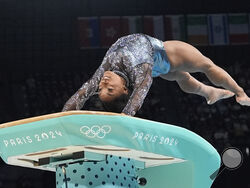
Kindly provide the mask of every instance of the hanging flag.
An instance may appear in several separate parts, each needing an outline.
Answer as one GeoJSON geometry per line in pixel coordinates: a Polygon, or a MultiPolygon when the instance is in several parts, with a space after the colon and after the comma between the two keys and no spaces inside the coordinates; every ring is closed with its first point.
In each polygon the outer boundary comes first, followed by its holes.
{"type": "Polygon", "coordinates": [[[120,21],[120,17],[101,17],[100,21],[101,33],[101,46],[105,48],[108,47],[110,47],[117,39],[121,37],[121,29],[120,25],[121,25],[120,21]]]}
{"type": "Polygon", "coordinates": [[[156,38],[161,39],[159,40],[163,40],[165,39],[164,35],[164,25],[163,16],[144,16],[143,23],[143,29],[144,33],[156,38]]]}
{"type": "Polygon", "coordinates": [[[208,44],[207,23],[207,16],[205,15],[188,15],[187,18],[187,38],[188,42],[194,45],[206,45],[208,44]]]}
{"type": "Polygon", "coordinates": [[[227,16],[224,14],[210,14],[209,16],[208,14],[209,39],[209,44],[212,45],[224,45],[229,44],[228,29],[227,16]]]}
{"type": "Polygon", "coordinates": [[[233,44],[248,44],[249,42],[249,18],[247,14],[243,13],[238,13],[240,14],[229,14],[228,18],[229,24],[229,35],[230,43],[233,44]]]}
{"type": "Polygon", "coordinates": [[[79,41],[81,49],[90,48],[96,48],[100,46],[99,27],[99,21],[97,17],[78,17],[78,25],[79,41]]]}
{"type": "Polygon", "coordinates": [[[121,18],[121,31],[123,36],[136,33],[142,33],[142,17],[140,16],[125,16],[121,18]]]}
{"type": "Polygon", "coordinates": [[[165,18],[165,35],[166,40],[177,40],[186,41],[186,28],[185,17],[182,15],[166,15],[165,18]]]}

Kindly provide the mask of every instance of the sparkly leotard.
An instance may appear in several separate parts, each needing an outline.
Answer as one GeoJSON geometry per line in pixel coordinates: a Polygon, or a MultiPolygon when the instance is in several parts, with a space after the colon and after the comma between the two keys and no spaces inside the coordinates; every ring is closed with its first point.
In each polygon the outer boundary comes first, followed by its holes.
{"type": "Polygon", "coordinates": [[[157,39],[148,36],[143,34],[134,34],[119,38],[109,49],[106,54],[100,66],[96,71],[92,77],[85,83],[82,86],[67,102],[62,110],[64,111],[76,109],[77,110],[81,109],[84,104],[89,97],[95,94],[98,88],[99,83],[105,71],[121,72],[128,78],[130,85],[133,89],[133,91],[127,104],[122,112],[128,115],[134,116],[136,112],[140,109],[152,83],[152,78],[161,74],[166,74],[169,70],[170,67],[163,66],[162,71],[163,72],[159,72],[159,62],[165,60],[166,58],[161,55],[162,51],[164,48],[162,42],[157,39]]]}

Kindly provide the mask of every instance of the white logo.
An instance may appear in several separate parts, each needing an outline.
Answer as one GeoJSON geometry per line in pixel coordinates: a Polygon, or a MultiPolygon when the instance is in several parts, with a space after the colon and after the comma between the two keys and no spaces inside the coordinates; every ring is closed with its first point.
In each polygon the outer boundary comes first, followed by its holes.
{"type": "Polygon", "coordinates": [[[95,137],[99,138],[103,138],[107,135],[106,134],[110,133],[111,129],[111,127],[107,125],[100,126],[96,125],[95,125],[90,128],[87,126],[83,126],[80,128],[80,132],[90,138],[95,138],[95,137]]]}

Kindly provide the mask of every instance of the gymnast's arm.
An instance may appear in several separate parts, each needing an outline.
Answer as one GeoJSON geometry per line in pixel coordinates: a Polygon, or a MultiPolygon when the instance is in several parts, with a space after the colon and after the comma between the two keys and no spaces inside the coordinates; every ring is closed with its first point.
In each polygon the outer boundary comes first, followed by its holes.
{"type": "Polygon", "coordinates": [[[143,63],[135,67],[136,68],[135,73],[136,71],[136,77],[134,85],[133,91],[127,104],[123,110],[122,113],[124,113],[131,116],[134,116],[139,109],[140,109],[149,90],[152,84],[153,79],[152,76],[152,65],[147,63],[143,63]]]}
{"type": "Polygon", "coordinates": [[[105,71],[109,69],[110,65],[108,58],[105,57],[102,64],[101,65],[96,71],[92,77],[86,82],[81,86],[81,87],[65,104],[62,111],[76,110],[80,110],[83,106],[84,104],[89,98],[90,97],[95,94],[96,90],[98,89],[99,83],[105,71]]]}

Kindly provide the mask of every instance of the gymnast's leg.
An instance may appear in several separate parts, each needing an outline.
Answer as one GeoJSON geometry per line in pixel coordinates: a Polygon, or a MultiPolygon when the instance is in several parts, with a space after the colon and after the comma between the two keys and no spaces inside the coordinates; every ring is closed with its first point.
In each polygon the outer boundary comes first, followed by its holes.
{"type": "Polygon", "coordinates": [[[234,96],[234,92],[233,94],[231,91],[208,86],[200,82],[190,75],[189,73],[185,72],[171,72],[165,75],[161,75],[161,78],[171,81],[177,81],[178,84],[183,91],[187,93],[196,94],[205,97],[205,100],[206,98],[208,104],[213,104],[219,100],[222,99],[228,98],[234,96]]]}
{"type": "Polygon", "coordinates": [[[163,43],[171,65],[171,72],[177,72],[175,71],[182,72],[180,71],[187,72],[201,72],[205,73],[208,78],[214,85],[222,87],[233,92],[236,96],[236,101],[242,105],[250,106],[250,98],[246,94],[242,88],[238,85],[228,73],[221,68],[214,64],[211,60],[200,53],[197,49],[190,45],[186,43],[179,41],[167,41],[163,43]]]}

